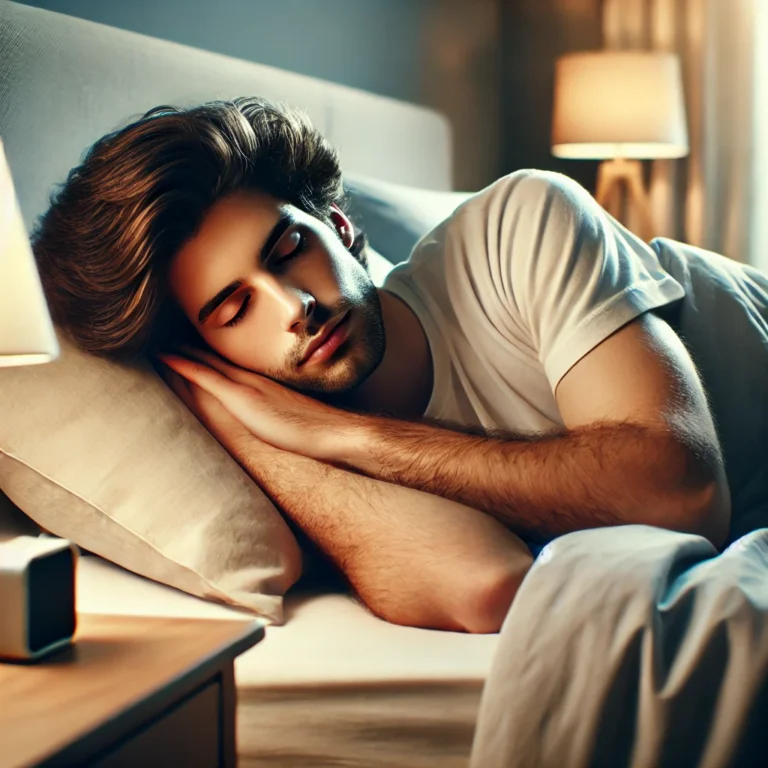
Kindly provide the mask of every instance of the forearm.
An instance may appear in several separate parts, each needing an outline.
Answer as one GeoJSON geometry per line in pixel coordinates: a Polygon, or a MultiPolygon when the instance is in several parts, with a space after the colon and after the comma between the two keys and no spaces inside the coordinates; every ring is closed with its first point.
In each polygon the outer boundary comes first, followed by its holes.
{"type": "Polygon", "coordinates": [[[374,613],[394,623],[433,628],[475,631],[497,631],[518,586],[533,561],[529,550],[519,539],[492,518],[461,503],[356,474],[310,458],[284,451],[255,439],[239,450],[236,458],[285,515],[291,519],[346,576],[355,590],[374,613]]]}
{"type": "Polygon", "coordinates": [[[633,424],[608,424],[547,435],[490,436],[460,432],[435,423],[407,422],[375,417],[366,420],[365,433],[358,433],[353,443],[360,448],[348,454],[348,464],[372,476],[449,498],[488,513],[508,527],[535,541],[590,527],[639,523],[698,532],[699,508],[713,503],[712,494],[716,492],[712,468],[668,432],[633,424]]]}

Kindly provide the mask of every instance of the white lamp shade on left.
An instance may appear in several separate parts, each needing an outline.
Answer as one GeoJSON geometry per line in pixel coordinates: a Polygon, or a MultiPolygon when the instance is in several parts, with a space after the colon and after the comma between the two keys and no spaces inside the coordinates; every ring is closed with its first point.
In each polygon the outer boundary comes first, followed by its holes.
{"type": "Polygon", "coordinates": [[[2,142],[0,140],[0,366],[18,366],[49,362],[59,357],[60,349],[16,196],[2,142]]]}
{"type": "Polygon", "coordinates": [[[591,51],[564,55],[558,60],[556,66],[554,109],[552,128],[552,151],[555,156],[566,158],[627,159],[677,158],[687,155],[689,150],[682,77],[679,59],[675,54],[664,52],[626,51],[591,51]]]}

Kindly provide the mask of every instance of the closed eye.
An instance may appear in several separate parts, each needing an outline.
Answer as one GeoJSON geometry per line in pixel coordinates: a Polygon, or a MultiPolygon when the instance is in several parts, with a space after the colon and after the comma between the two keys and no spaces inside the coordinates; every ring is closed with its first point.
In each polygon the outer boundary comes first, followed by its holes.
{"type": "Polygon", "coordinates": [[[227,327],[232,327],[236,326],[245,315],[247,307],[249,303],[251,298],[251,294],[247,294],[240,308],[233,318],[224,324],[227,327]]]}
{"type": "MultiPolygon", "coordinates": [[[[281,264],[299,255],[306,249],[308,242],[307,238],[304,233],[300,231],[296,231],[299,237],[298,243],[293,250],[276,260],[281,264]]],[[[240,308],[233,318],[225,323],[225,327],[235,327],[244,317],[251,298],[251,294],[247,294],[240,308]]]]}
{"type": "Polygon", "coordinates": [[[295,234],[297,234],[299,239],[294,249],[288,253],[279,258],[277,262],[282,263],[295,257],[304,251],[307,245],[307,238],[303,232],[299,230],[295,230],[295,234]]]}

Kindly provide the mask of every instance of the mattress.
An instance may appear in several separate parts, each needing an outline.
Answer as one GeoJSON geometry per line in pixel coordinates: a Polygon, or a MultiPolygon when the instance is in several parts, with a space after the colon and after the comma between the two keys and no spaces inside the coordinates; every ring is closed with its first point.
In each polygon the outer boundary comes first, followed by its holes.
{"type": "MultiPolygon", "coordinates": [[[[293,592],[286,599],[286,625],[267,626],[265,639],[236,659],[238,756],[240,767],[273,766],[402,766],[406,768],[467,766],[481,694],[499,637],[418,629],[390,624],[373,616],[348,593],[293,592]]],[[[202,600],[135,575],[90,554],[80,558],[77,582],[78,611],[111,614],[222,618],[251,615],[229,607],[202,600]]]]}

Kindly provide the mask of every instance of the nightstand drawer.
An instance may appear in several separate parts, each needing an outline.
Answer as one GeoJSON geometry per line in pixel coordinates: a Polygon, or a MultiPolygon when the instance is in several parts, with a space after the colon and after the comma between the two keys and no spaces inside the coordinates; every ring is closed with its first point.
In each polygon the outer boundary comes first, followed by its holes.
{"type": "Polygon", "coordinates": [[[193,766],[201,768],[217,768],[223,765],[223,748],[220,724],[222,700],[222,689],[219,681],[207,684],[186,698],[159,718],[151,721],[124,739],[118,746],[91,763],[96,768],[134,768],[138,766],[193,766]]]}
{"type": "Polygon", "coordinates": [[[165,768],[208,766],[232,768],[236,767],[234,658],[264,637],[264,625],[257,621],[79,614],[75,643],[58,655],[31,665],[0,664],[0,768],[73,768],[83,766],[161,766],[165,768]]]}

